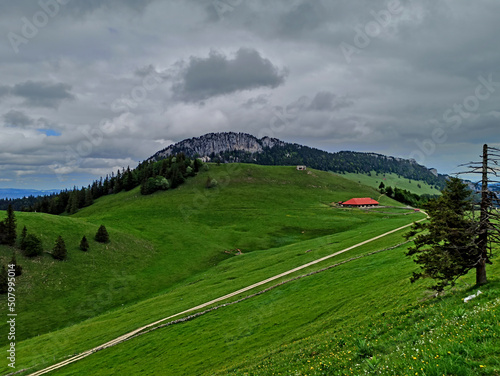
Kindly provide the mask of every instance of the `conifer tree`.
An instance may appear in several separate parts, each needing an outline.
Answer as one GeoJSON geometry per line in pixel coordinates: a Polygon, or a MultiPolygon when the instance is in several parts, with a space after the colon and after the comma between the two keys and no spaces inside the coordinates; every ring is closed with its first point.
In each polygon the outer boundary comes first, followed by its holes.
{"type": "Polygon", "coordinates": [[[16,242],[17,237],[16,230],[16,221],[13,208],[12,205],[9,205],[7,211],[7,218],[5,221],[6,228],[7,232],[6,237],[6,244],[10,246],[14,246],[16,242]]]}
{"type": "Polygon", "coordinates": [[[448,285],[453,286],[457,278],[468,273],[471,269],[475,268],[480,258],[480,253],[477,246],[477,221],[473,220],[474,205],[471,199],[471,192],[467,185],[457,178],[451,178],[439,198],[429,201],[424,207],[429,217],[429,221],[424,223],[416,223],[408,234],[407,238],[417,235],[414,241],[414,246],[409,248],[407,255],[414,257],[414,261],[421,266],[421,271],[413,273],[412,282],[427,277],[439,281],[432,288],[440,292],[448,285]]]}
{"type": "Polygon", "coordinates": [[[24,248],[23,252],[26,257],[34,257],[42,255],[43,251],[43,247],[42,243],[40,239],[34,235],[28,233],[24,242],[24,244],[25,248],[24,248]]]}
{"type": "Polygon", "coordinates": [[[62,236],[59,236],[56,241],[53,250],[52,255],[54,259],[61,260],[61,261],[66,259],[67,255],[67,251],[64,240],[63,240],[62,236]]]}
{"type": "Polygon", "coordinates": [[[24,226],[21,234],[20,239],[19,248],[24,251],[26,248],[25,241],[26,243],[27,230],[26,226],[24,226]]]}
{"type": "Polygon", "coordinates": [[[106,243],[109,242],[109,235],[104,225],[101,225],[98,230],[95,236],[95,240],[98,242],[102,243],[106,243]]]}
{"type": "Polygon", "coordinates": [[[92,191],[90,187],[90,185],[85,191],[85,196],[84,205],[85,207],[89,206],[93,204],[93,198],[92,191]]]}
{"type": "Polygon", "coordinates": [[[86,236],[83,236],[82,238],[79,246],[81,250],[85,252],[89,250],[89,246],[90,247],[87,239],[86,236]]]}

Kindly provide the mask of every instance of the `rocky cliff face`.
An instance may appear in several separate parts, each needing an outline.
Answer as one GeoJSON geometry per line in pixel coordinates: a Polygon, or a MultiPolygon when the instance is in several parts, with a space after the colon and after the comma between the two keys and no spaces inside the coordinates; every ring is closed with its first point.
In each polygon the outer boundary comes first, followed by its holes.
{"type": "Polygon", "coordinates": [[[240,151],[247,152],[252,154],[257,153],[262,153],[265,147],[271,148],[277,145],[284,146],[286,143],[277,139],[266,137],[259,139],[249,134],[243,133],[225,132],[223,133],[210,133],[200,137],[188,139],[168,147],[156,153],[151,159],[158,160],[180,152],[184,153],[191,156],[198,155],[201,159],[209,160],[209,156],[213,154],[217,155],[225,152],[240,151]]]}

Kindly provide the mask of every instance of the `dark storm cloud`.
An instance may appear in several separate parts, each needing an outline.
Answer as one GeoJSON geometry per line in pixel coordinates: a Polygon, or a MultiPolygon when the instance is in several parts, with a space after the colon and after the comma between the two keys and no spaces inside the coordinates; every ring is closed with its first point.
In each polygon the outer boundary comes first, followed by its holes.
{"type": "Polygon", "coordinates": [[[287,75],[286,69],[280,69],[269,60],[261,56],[258,51],[248,48],[240,48],[232,59],[216,51],[211,51],[207,58],[191,57],[187,65],[180,74],[180,83],[173,85],[173,90],[176,97],[187,102],[204,100],[213,97],[262,87],[275,88],[284,83],[287,75]]]}
{"type": "MultiPolygon", "coordinates": [[[[23,83],[16,84],[8,89],[7,93],[13,96],[24,98],[24,105],[30,107],[41,107],[56,108],[65,100],[74,100],[74,95],[70,93],[71,86],[66,84],[60,83],[54,84],[47,82],[41,82],[27,81],[23,83]]],[[[0,93],[3,91],[0,87],[0,93]]]]}
{"type": "Polygon", "coordinates": [[[3,115],[4,123],[8,126],[25,127],[33,124],[33,119],[32,119],[24,113],[20,111],[14,110],[10,110],[10,111],[3,115]]]}

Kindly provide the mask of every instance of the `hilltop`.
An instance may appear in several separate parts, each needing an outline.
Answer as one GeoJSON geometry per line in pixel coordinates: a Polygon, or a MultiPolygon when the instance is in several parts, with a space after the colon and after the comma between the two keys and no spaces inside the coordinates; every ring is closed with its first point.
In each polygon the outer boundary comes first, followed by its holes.
{"type": "Polygon", "coordinates": [[[157,161],[181,152],[190,157],[196,157],[207,161],[231,163],[238,162],[266,165],[303,165],[320,170],[341,173],[357,173],[366,174],[372,172],[383,174],[388,174],[392,173],[407,179],[422,181],[437,188],[443,188],[447,177],[437,173],[436,169],[430,169],[417,163],[413,160],[404,159],[375,153],[365,153],[350,151],[343,151],[332,153],[294,143],[288,143],[275,138],[265,137],[261,139],[246,133],[223,132],[221,133],[210,133],[199,137],[187,139],[177,143],[155,153],[149,160],[157,161]]]}

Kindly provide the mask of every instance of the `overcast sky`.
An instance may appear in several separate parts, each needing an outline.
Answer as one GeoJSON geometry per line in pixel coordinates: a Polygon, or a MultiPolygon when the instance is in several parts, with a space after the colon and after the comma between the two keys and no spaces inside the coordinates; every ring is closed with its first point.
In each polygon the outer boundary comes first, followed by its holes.
{"type": "Polygon", "coordinates": [[[500,46],[499,0],[414,0],[389,1],[369,0],[161,0],[74,0],[0,1],[0,187],[51,189],[83,185],[118,168],[133,166],[172,143],[211,132],[236,131],[301,143],[329,151],[349,150],[375,152],[411,159],[446,174],[460,171],[457,165],[479,157],[482,143],[500,143],[500,46]]]}

